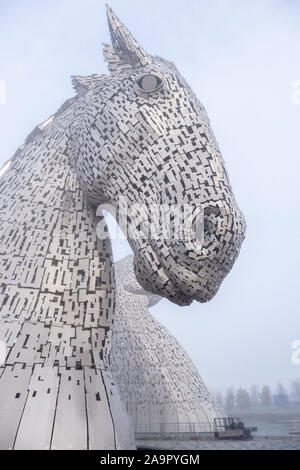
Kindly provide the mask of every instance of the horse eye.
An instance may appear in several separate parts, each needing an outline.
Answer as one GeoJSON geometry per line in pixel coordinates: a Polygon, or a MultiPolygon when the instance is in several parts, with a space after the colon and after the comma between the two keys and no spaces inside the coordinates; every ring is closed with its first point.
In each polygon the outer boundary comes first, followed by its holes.
{"type": "Polygon", "coordinates": [[[139,79],[137,82],[138,87],[141,91],[145,93],[149,93],[153,92],[157,90],[161,87],[162,83],[162,79],[157,76],[152,74],[147,74],[139,79]]]}

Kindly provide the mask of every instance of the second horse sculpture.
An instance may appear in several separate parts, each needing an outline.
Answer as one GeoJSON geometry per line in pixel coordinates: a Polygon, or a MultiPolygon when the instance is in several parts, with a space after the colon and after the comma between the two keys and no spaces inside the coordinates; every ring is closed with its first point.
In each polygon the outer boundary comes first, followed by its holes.
{"type": "Polygon", "coordinates": [[[116,310],[113,328],[111,358],[110,362],[112,373],[117,382],[120,392],[138,438],[146,435],[159,436],[170,433],[210,433],[214,431],[214,418],[223,418],[224,414],[205,386],[197,370],[188,355],[176,340],[151,314],[148,309],[159,302],[162,298],[144,291],[138,284],[133,271],[133,257],[129,255],[115,264],[116,288],[116,310]]]}
{"type": "MultiPolygon", "coordinates": [[[[111,74],[72,78],[77,94],[69,100],[49,119],[34,130],[3,170],[0,182],[0,340],[7,344],[7,359],[0,369],[0,449],[127,449],[135,446],[131,424],[111,374],[109,360],[114,309],[115,287],[110,240],[96,238],[97,206],[106,203],[117,207],[121,195],[129,207],[137,206],[136,217],[127,217],[129,240],[135,256],[135,271],[138,281],[146,290],[165,297],[180,305],[188,305],[194,300],[205,302],[213,297],[238,255],[245,231],[244,218],[235,201],[220,152],[204,109],[173,63],[147,54],[108,6],[107,12],[112,44],[103,48],[111,74]],[[204,240],[162,236],[159,230],[154,238],[145,238],[141,228],[147,211],[157,207],[176,209],[188,204],[194,219],[201,212],[204,222],[204,240]]],[[[169,217],[174,222],[176,215],[169,217]]]]}

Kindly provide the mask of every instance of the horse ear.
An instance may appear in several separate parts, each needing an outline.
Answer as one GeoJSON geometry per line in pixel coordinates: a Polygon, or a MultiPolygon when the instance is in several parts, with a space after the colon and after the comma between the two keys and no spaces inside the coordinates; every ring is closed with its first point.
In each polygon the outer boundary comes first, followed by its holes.
{"type": "Polygon", "coordinates": [[[147,65],[152,62],[151,56],[146,53],[140,44],[136,41],[128,30],[114,13],[110,7],[106,4],[108,22],[112,44],[111,50],[107,48],[110,47],[105,45],[104,54],[106,60],[107,60],[112,71],[119,71],[131,67],[139,67],[147,65]]]}
{"type": "Polygon", "coordinates": [[[132,68],[130,64],[125,63],[115,51],[112,45],[106,44],[103,43],[103,53],[105,60],[108,64],[109,71],[113,74],[114,73],[119,73],[123,71],[123,70],[127,70],[132,68]]]}
{"type": "Polygon", "coordinates": [[[95,84],[97,83],[97,84],[102,80],[108,76],[104,75],[100,75],[94,74],[90,76],[71,76],[72,83],[73,87],[77,94],[82,94],[84,93],[95,84]]]}

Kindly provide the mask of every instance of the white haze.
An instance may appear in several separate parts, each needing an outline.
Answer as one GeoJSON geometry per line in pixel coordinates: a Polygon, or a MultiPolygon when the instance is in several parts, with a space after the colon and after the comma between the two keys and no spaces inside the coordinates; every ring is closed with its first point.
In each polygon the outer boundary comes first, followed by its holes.
{"type": "MultiPolygon", "coordinates": [[[[285,382],[300,376],[300,365],[296,366],[291,363],[291,343],[300,337],[299,304],[299,176],[300,172],[299,137],[300,105],[292,104],[292,83],[300,78],[299,46],[300,42],[300,3],[296,0],[165,0],[139,1],[111,0],[110,5],[149,52],[174,61],[207,109],[214,130],[223,153],[236,197],[247,219],[248,225],[247,237],[238,260],[215,298],[207,304],[193,303],[191,307],[180,308],[164,300],[151,311],[175,335],[191,356],[208,386],[215,390],[240,385],[249,387],[253,384],[275,386],[278,380],[285,382]]],[[[103,0],[6,1],[0,0],[0,80],[6,83],[7,103],[0,106],[0,121],[1,137],[0,164],[4,164],[37,124],[47,119],[73,92],[69,77],[73,74],[107,73],[101,53],[101,42],[109,41],[103,0]]],[[[117,260],[130,250],[126,242],[114,242],[114,251],[117,260]]]]}

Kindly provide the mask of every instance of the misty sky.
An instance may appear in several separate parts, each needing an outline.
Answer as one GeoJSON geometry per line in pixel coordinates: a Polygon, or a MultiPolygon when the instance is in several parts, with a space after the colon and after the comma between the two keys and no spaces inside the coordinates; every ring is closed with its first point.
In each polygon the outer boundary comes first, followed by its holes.
{"type": "MultiPolygon", "coordinates": [[[[148,52],[174,61],[206,108],[223,154],[236,198],[247,219],[248,231],[240,256],[215,298],[207,304],[194,303],[189,307],[179,307],[165,300],[152,309],[155,316],[171,331],[190,354],[207,385],[213,390],[267,383],[274,387],[280,379],[288,386],[289,380],[300,376],[300,365],[296,366],[291,363],[291,343],[300,337],[299,302],[299,245],[300,105],[292,104],[292,83],[300,78],[300,2],[296,0],[123,0],[110,0],[110,5],[148,52]]],[[[34,127],[54,113],[65,100],[73,95],[70,79],[71,74],[108,73],[101,52],[101,43],[110,41],[103,0],[10,0],[0,0],[0,79],[7,85],[7,103],[0,106],[0,128],[1,132],[0,165],[10,158],[34,127]]],[[[114,242],[116,260],[130,252],[127,242],[114,242]]]]}

